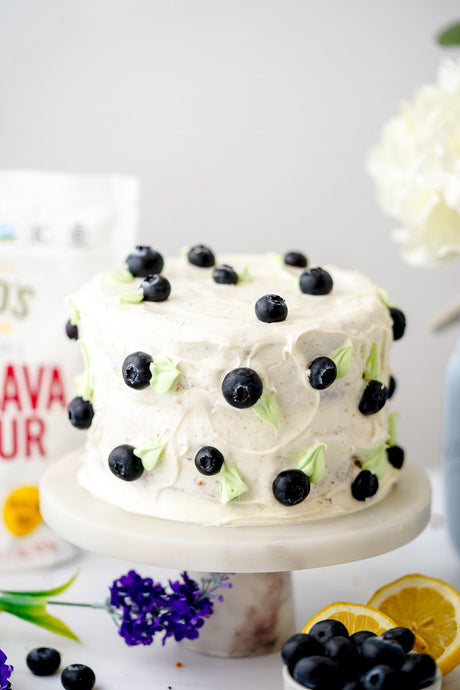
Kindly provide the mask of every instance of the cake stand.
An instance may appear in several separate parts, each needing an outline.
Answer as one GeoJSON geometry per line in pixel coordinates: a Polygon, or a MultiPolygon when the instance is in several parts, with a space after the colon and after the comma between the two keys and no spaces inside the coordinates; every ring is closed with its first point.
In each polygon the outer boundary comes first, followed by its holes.
{"type": "Polygon", "coordinates": [[[48,525],[68,541],[87,550],[152,566],[187,570],[194,579],[206,576],[206,571],[232,573],[233,588],[224,592],[224,602],[216,605],[214,613],[200,632],[199,640],[185,643],[188,647],[202,653],[220,656],[251,656],[277,651],[294,630],[294,611],[290,571],[333,565],[367,558],[390,551],[414,539],[424,528],[429,520],[431,491],[429,482],[423,471],[413,465],[406,465],[401,472],[397,483],[382,501],[362,511],[335,518],[303,523],[254,526],[234,526],[212,527],[136,515],[100,501],[78,485],[76,479],[83,452],[77,451],[70,454],[47,469],[40,484],[41,508],[43,518],[48,525]]]}

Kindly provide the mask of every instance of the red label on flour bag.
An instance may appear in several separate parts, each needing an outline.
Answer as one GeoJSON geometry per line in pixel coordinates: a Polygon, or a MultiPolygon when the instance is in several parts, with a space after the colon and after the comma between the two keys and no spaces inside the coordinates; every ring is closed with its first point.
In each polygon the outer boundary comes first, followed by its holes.
{"type": "Polygon", "coordinates": [[[81,351],[77,343],[66,336],[65,325],[70,316],[70,308],[64,299],[94,272],[112,269],[121,263],[135,242],[137,219],[137,183],[131,178],[80,176],[0,170],[0,570],[47,565],[72,556],[73,548],[61,540],[44,525],[40,517],[38,484],[40,476],[47,464],[84,442],[82,434],[67,422],[67,406],[75,392],[75,380],[83,367],[81,351]]]}

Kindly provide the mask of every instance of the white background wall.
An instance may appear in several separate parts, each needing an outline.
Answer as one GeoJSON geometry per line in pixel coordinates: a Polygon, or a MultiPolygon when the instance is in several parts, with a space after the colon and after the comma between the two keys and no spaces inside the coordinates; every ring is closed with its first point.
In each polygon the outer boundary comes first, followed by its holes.
{"type": "Polygon", "coordinates": [[[460,17],[458,0],[206,0],[0,0],[0,166],[85,172],[115,172],[139,175],[142,185],[141,236],[167,254],[176,253],[183,244],[208,241],[217,251],[254,251],[304,249],[314,264],[333,263],[361,270],[387,288],[393,301],[408,313],[408,336],[394,345],[394,371],[400,386],[394,403],[402,412],[401,439],[413,460],[432,465],[439,460],[444,365],[457,333],[432,336],[426,324],[439,307],[459,292],[460,263],[441,269],[424,270],[406,267],[389,237],[392,222],[383,218],[374,201],[372,187],[364,168],[365,154],[377,138],[382,124],[421,83],[433,80],[442,54],[460,55],[460,50],[437,48],[433,36],[441,26],[460,17]]]}

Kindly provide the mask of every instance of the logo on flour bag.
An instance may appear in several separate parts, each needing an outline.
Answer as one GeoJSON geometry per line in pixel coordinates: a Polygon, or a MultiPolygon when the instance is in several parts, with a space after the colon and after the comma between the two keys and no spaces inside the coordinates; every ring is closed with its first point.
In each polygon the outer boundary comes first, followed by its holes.
{"type": "Polygon", "coordinates": [[[30,303],[35,294],[34,289],[28,286],[23,286],[10,283],[4,280],[0,280],[0,315],[5,315],[20,319],[27,317],[30,311],[30,303]]]}
{"type": "Polygon", "coordinates": [[[63,373],[59,366],[47,365],[35,365],[6,363],[0,374],[0,462],[5,461],[9,462],[21,458],[31,459],[46,458],[48,454],[47,443],[47,414],[57,408],[66,408],[66,396],[63,373]]]}

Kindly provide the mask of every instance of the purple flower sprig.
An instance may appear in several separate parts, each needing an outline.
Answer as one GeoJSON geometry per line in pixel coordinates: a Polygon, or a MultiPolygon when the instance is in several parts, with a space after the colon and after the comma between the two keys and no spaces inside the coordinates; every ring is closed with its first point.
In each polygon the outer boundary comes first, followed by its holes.
{"type": "Polygon", "coordinates": [[[12,665],[6,664],[7,658],[6,654],[0,649],[0,690],[10,690],[11,685],[9,680],[14,669],[12,665]]]}
{"type": "MultiPolygon", "coordinates": [[[[215,601],[223,601],[223,594],[217,594],[218,590],[231,588],[232,585],[227,574],[212,573],[207,577],[202,578],[200,583],[190,578],[186,571],[181,573],[180,580],[169,582],[167,588],[149,578],[143,578],[134,569],[115,580],[109,588],[110,595],[104,603],[90,603],[62,601],[49,598],[62,593],[74,582],[77,574],[61,586],[45,591],[33,591],[23,592],[0,590],[0,612],[9,613],[53,632],[79,641],[77,636],[64,622],[48,613],[47,605],[82,607],[107,610],[118,627],[119,634],[129,646],[140,645],[150,645],[157,633],[161,633],[163,645],[172,636],[176,641],[198,638],[200,629],[208,618],[213,614],[215,601]]],[[[11,667],[5,665],[0,652],[0,690],[8,689],[6,673],[11,667]]]]}
{"type": "Polygon", "coordinates": [[[177,641],[188,639],[192,640],[199,638],[199,630],[213,613],[215,600],[223,601],[223,596],[214,594],[218,589],[232,587],[227,574],[213,574],[208,578],[202,578],[200,585],[185,572],[181,573],[181,580],[169,581],[169,590],[159,583],[154,583],[151,578],[143,578],[132,569],[125,575],[114,581],[110,589],[110,597],[107,602],[107,607],[117,625],[120,634],[129,646],[151,644],[157,633],[163,633],[162,644],[171,636],[177,641]]]}

